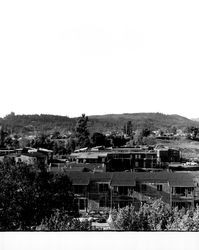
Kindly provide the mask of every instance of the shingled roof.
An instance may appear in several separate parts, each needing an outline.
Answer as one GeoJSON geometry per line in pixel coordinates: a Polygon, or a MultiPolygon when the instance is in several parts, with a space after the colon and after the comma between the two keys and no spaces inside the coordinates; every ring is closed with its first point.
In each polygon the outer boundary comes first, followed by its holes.
{"type": "Polygon", "coordinates": [[[111,186],[135,186],[136,184],[135,175],[133,173],[123,172],[114,172],[112,177],[111,186]]]}
{"type": "Polygon", "coordinates": [[[193,178],[190,174],[184,173],[172,173],[164,171],[152,173],[147,172],[104,172],[100,173],[96,172],[95,173],[89,172],[83,172],[69,171],[66,173],[71,180],[74,186],[75,185],[87,185],[91,182],[89,181],[102,182],[110,182],[111,187],[112,186],[134,186],[136,185],[136,181],[139,182],[150,182],[163,183],[167,182],[169,183],[171,187],[194,187],[194,183],[193,178]]]}
{"type": "Polygon", "coordinates": [[[194,187],[193,177],[190,174],[186,173],[173,173],[165,171],[161,171],[159,172],[155,172],[151,173],[147,172],[140,172],[135,173],[135,177],[137,181],[148,181],[163,182],[167,182],[173,187],[194,187]]]}
{"type": "Polygon", "coordinates": [[[81,172],[71,171],[72,172],[68,172],[66,173],[69,178],[72,182],[72,185],[88,185],[90,181],[90,173],[85,172],[81,172]]]}

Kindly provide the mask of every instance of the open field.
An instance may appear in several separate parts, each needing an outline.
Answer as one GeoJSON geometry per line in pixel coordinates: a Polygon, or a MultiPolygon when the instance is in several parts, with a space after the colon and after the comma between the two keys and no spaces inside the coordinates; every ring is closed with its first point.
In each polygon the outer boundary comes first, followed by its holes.
{"type": "Polygon", "coordinates": [[[166,146],[175,148],[180,149],[182,153],[182,157],[185,158],[197,158],[199,161],[199,143],[198,141],[194,141],[186,139],[187,138],[180,138],[182,139],[174,140],[157,140],[157,144],[165,145],[166,146]]]}

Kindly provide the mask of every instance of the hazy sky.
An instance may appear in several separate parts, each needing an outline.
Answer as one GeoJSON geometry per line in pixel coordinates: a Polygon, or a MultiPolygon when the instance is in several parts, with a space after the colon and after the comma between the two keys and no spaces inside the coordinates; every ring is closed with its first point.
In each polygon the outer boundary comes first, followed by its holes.
{"type": "Polygon", "coordinates": [[[137,1],[81,0],[62,1],[40,0],[29,1],[13,0],[0,1],[0,117],[13,111],[17,114],[45,113],[78,116],[85,112],[87,115],[111,113],[158,112],[170,114],[175,113],[190,117],[199,117],[198,99],[199,69],[199,1],[168,0],[164,1],[141,0],[137,1]]]}

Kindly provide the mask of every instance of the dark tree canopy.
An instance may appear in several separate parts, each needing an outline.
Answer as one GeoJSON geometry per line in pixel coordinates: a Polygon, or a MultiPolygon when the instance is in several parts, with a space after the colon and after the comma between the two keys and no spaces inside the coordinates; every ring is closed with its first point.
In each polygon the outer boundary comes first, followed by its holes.
{"type": "Polygon", "coordinates": [[[71,183],[66,175],[57,175],[47,172],[36,172],[31,168],[24,164],[14,165],[12,162],[8,161],[0,165],[0,176],[1,180],[0,185],[0,230],[30,230],[32,226],[39,225],[44,217],[49,217],[57,209],[61,209],[69,213],[75,213],[77,209],[74,203],[74,198],[71,192],[71,183]]]}
{"type": "Polygon", "coordinates": [[[92,146],[101,146],[101,145],[105,146],[106,142],[106,136],[101,133],[96,132],[94,133],[93,134],[91,140],[92,138],[92,146]]]}
{"type": "Polygon", "coordinates": [[[90,146],[89,132],[88,129],[88,117],[83,114],[82,115],[79,119],[78,119],[75,130],[75,135],[77,139],[77,146],[81,148],[82,147],[86,147],[90,146]]]}
{"type": "Polygon", "coordinates": [[[133,122],[129,121],[125,124],[124,128],[124,132],[129,136],[131,136],[133,131],[133,128],[132,123],[133,122]]]}

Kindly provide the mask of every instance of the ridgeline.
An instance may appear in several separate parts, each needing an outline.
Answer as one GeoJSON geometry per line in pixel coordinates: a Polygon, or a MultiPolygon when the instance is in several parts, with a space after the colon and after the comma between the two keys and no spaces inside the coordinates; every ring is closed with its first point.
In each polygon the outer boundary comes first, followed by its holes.
{"type": "MultiPolygon", "coordinates": [[[[177,128],[183,128],[191,126],[199,127],[199,122],[195,121],[179,115],[168,115],[160,113],[125,113],[123,114],[115,114],[97,115],[89,116],[89,128],[90,132],[103,132],[117,130],[122,130],[124,126],[128,121],[132,122],[133,129],[136,129],[146,127],[150,129],[154,130],[162,128],[169,128],[174,125],[177,128]]],[[[57,131],[64,132],[69,131],[73,131],[78,118],[70,118],[67,116],[50,115],[46,114],[22,115],[16,115],[12,113],[0,119],[0,124],[8,128],[12,129],[13,132],[20,133],[27,133],[33,131],[46,131],[44,132],[57,131]]]]}

